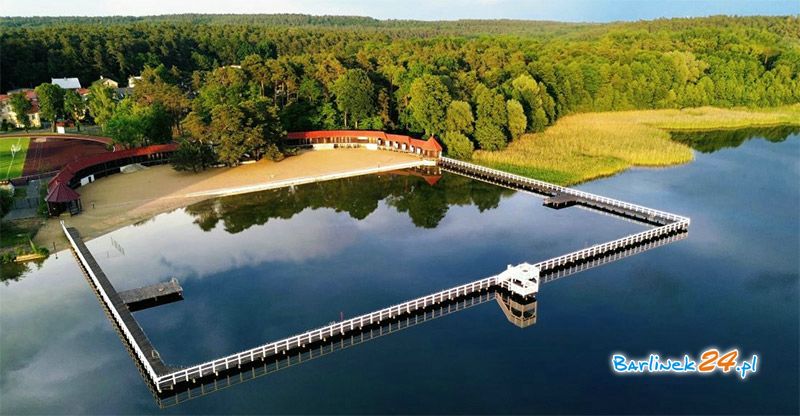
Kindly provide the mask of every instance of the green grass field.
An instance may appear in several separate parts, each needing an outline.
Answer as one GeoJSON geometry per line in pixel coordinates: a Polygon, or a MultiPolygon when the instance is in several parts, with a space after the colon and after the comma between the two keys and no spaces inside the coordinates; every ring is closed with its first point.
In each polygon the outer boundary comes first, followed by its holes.
{"type": "Polygon", "coordinates": [[[15,178],[21,176],[23,169],[30,138],[16,137],[5,137],[0,140],[0,180],[5,180],[15,178]],[[12,148],[19,144],[19,150],[13,155],[12,148]]]}

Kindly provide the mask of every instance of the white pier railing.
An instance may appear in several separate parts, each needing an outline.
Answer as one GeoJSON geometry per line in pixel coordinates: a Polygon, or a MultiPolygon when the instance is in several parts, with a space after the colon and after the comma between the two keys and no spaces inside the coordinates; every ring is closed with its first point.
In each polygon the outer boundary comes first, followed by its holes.
{"type": "Polygon", "coordinates": [[[386,319],[390,319],[449,300],[480,291],[489,289],[496,285],[496,276],[483,279],[442,291],[385,308],[380,310],[315,329],[290,337],[211,361],[203,363],[159,377],[157,384],[159,391],[163,388],[167,388],[181,382],[187,382],[193,379],[216,374],[222,371],[272,356],[317,341],[324,341],[328,338],[344,334],[348,331],[362,328],[369,325],[379,323],[386,319]]]}
{"type": "Polygon", "coordinates": [[[83,269],[91,279],[95,287],[101,296],[101,298],[133,350],[144,368],[145,371],[154,383],[158,381],[159,377],[142,350],[139,344],[122,318],[119,312],[102,286],[86,258],[82,253],[72,235],[68,231],[64,221],[61,221],[62,228],[73,250],[80,262],[83,269]]]}
{"type": "Polygon", "coordinates": [[[662,218],[671,222],[686,222],[687,227],[689,223],[689,218],[674,214],[594,194],[565,187],[542,181],[489,168],[480,165],[444,157],[440,157],[439,162],[440,166],[455,168],[469,172],[478,173],[496,178],[521,184],[526,184],[532,187],[548,191],[554,194],[567,194],[593,202],[618,208],[625,209],[639,213],[648,217],[662,218]]]}

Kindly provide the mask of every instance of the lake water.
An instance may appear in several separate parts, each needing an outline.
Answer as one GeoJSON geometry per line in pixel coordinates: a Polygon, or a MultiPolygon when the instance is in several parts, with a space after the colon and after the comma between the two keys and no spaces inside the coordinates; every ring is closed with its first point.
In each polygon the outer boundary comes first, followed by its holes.
{"type": "MultiPolygon", "coordinates": [[[[794,131],[710,135],[720,146],[699,146],[694,163],[666,169],[637,169],[579,186],[584,190],[692,217],[688,239],[541,286],[535,325],[524,329],[511,325],[493,301],[163,410],[157,405],[69,253],[63,251],[0,287],[0,413],[699,413],[798,413],[799,379],[800,136],[794,131]],[[758,372],[743,382],[733,375],[687,376],[619,376],[612,373],[608,359],[615,351],[642,358],[652,351],[665,356],[695,355],[711,346],[761,355],[758,372]]],[[[87,243],[118,291],[177,277],[184,288],[184,300],[134,314],[168,365],[190,365],[496,273],[509,264],[538,261],[645,229],[640,225],[575,207],[556,211],[541,206],[542,199],[447,174],[440,178],[384,174],[209,201],[110,233],[87,243]]],[[[689,135],[677,139],[696,145],[689,135]]]]}

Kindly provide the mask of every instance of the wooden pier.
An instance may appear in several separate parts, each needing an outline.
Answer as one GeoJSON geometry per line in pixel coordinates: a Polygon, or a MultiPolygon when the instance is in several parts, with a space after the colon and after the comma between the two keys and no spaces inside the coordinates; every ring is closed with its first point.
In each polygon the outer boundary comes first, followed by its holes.
{"type": "MultiPolygon", "coordinates": [[[[458,299],[476,296],[496,290],[502,290],[516,297],[499,300],[510,322],[523,327],[535,322],[535,296],[541,284],[665,244],[685,237],[691,220],[685,217],[580,191],[447,158],[440,158],[439,165],[447,170],[509,188],[533,193],[549,198],[550,205],[573,204],[613,214],[657,227],[533,264],[511,266],[500,274],[400,303],[383,309],[331,324],[210,361],[175,370],[164,365],[159,356],[131,314],[131,307],[114,289],[82,241],[77,231],[62,224],[63,229],[81,266],[122,334],[141,364],[145,374],[159,394],[185,383],[193,383],[259,365],[307,348],[390,322],[399,321],[458,299]]],[[[176,281],[172,287],[156,286],[142,289],[137,292],[123,292],[133,305],[137,300],[154,299],[152,291],[163,293],[168,290],[173,294],[182,292],[176,281]]]]}
{"type": "Polygon", "coordinates": [[[153,346],[131,313],[126,304],[120,297],[84,243],[76,229],[67,227],[62,220],[61,225],[82,270],[89,280],[113,319],[118,326],[137,357],[141,362],[147,375],[153,380],[157,380],[160,374],[168,373],[170,369],[162,362],[157,351],[153,346]]]}
{"type": "MultiPolygon", "coordinates": [[[[442,317],[494,300],[509,322],[521,328],[526,328],[536,323],[536,311],[538,299],[534,298],[524,299],[500,288],[457,297],[457,298],[414,313],[403,315],[397,318],[383,321],[379,324],[348,332],[342,336],[335,336],[323,342],[314,343],[299,347],[269,359],[234,368],[214,376],[198,379],[191,383],[176,384],[173,388],[159,393],[152,387],[153,394],[160,407],[169,407],[197,398],[291,367],[308,362],[313,359],[381,337],[442,317]]],[[[682,232],[673,235],[642,243],[624,250],[617,251],[566,267],[556,268],[542,274],[541,283],[545,284],[563,278],[668,244],[687,237],[687,233],[682,232]]]]}

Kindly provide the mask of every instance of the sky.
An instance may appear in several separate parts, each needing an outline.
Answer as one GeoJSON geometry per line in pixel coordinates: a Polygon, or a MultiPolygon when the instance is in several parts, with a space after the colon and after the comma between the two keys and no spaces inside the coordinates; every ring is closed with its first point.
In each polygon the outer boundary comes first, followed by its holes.
{"type": "Polygon", "coordinates": [[[474,18],[491,19],[501,18],[579,22],[605,22],[609,21],[651,19],[663,17],[692,17],[722,14],[731,15],[800,15],[800,0],[402,0],[398,1],[378,0],[127,0],[0,0],[0,16],[59,16],[148,15],[190,13],[297,13],[319,15],[351,15],[368,16],[381,19],[449,20],[474,18]]]}

